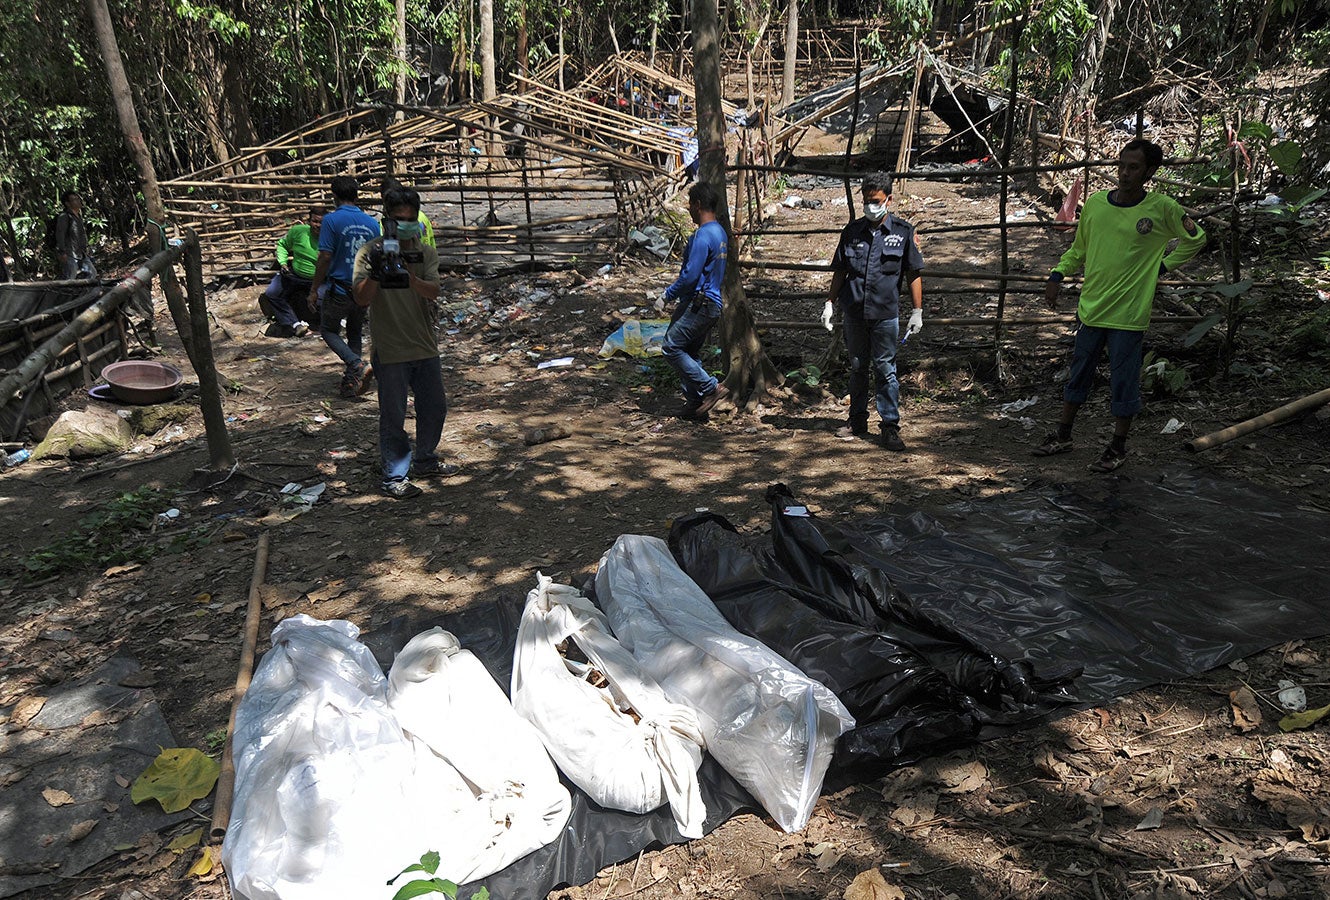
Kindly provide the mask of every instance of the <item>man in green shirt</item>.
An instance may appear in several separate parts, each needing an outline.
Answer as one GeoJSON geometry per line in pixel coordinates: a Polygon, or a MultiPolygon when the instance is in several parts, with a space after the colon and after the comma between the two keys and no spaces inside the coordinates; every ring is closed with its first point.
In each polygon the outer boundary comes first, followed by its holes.
{"type": "Polygon", "coordinates": [[[275,321],[269,331],[270,336],[289,337],[301,337],[309,332],[309,325],[315,322],[316,311],[309,309],[307,300],[317,264],[319,231],[324,211],[323,207],[313,206],[308,209],[308,221],[292,226],[276,245],[278,271],[258,301],[265,315],[275,321]]]}
{"type": "Polygon", "coordinates": [[[1110,365],[1111,411],[1115,421],[1113,438],[1099,459],[1088,466],[1092,471],[1111,472],[1126,462],[1126,441],[1133,419],[1142,407],[1140,388],[1143,343],[1159,277],[1194,257],[1205,246],[1206,234],[1173,198],[1144,189],[1164,159],[1162,149],[1152,142],[1138,138],[1128,143],[1119,154],[1117,190],[1096,192],[1084,204],[1074,241],[1049,276],[1045,297],[1050,309],[1056,309],[1062,279],[1084,266],[1085,274],[1077,311],[1079,322],[1059,427],[1031,452],[1040,457],[1072,451],[1072,428],[1077,412],[1088,396],[1100,355],[1107,348],[1110,365]],[[1177,239],[1176,249],[1166,254],[1168,243],[1177,239]]]}
{"type": "Polygon", "coordinates": [[[440,464],[437,449],[447,412],[437,341],[438,258],[435,249],[424,244],[419,220],[420,195],[411,188],[395,187],[385,192],[382,236],[364,243],[355,258],[351,289],[357,306],[368,309],[373,326],[372,366],[377,378],[379,409],[379,441],[384,495],[405,500],[423,493],[407,476],[436,477],[454,474],[457,467],[440,464]],[[415,396],[416,439],[414,449],[405,429],[408,392],[415,396]]]}

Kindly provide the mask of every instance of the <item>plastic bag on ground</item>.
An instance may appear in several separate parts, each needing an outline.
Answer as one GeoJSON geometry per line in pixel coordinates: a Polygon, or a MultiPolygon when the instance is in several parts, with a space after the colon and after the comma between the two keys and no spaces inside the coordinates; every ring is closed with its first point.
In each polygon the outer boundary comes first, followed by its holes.
{"type": "MultiPolygon", "coordinates": [[[[438,872],[459,884],[488,875],[555,839],[568,819],[572,801],[532,724],[517,715],[505,695],[483,665],[449,633],[437,627],[414,637],[398,654],[389,673],[388,704],[402,729],[449,763],[475,791],[470,831],[451,846],[432,846],[443,856],[438,872]]],[[[424,795],[432,805],[435,797],[424,795]]]]}
{"type": "Polygon", "coordinates": [[[811,679],[761,643],[743,635],[730,626],[699,587],[682,572],[662,539],[624,534],[601,559],[596,578],[597,599],[621,642],[674,701],[696,709],[709,752],[750,792],[785,831],[797,831],[807,823],[818,794],[838,736],[854,726],[854,719],[828,688],[811,679]]]}
{"type": "Polygon", "coordinates": [[[412,859],[411,810],[417,799],[406,794],[415,765],[413,748],[385,705],[385,677],[369,650],[358,641],[358,628],[346,621],[322,622],[303,615],[286,620],[273,629],[271,650],[264,656],[238,709],[233,741],[236,781],[231,822],[223,846],[223,860],[235,895],[246,900],[301,900],[333,896],[392,897],[384,882],[401,867],[397,860],[412,859]]]}
{"type": "Polygon", "coordinates": [[[704,739],[696,715],[690,708],[669,702],[661,688],[614,638],[603,614],[574,588],[556,584],[538,572],[536,589],[530,590],[518,633],[511,687],[513,708],[539,731],[552,757],[568,778],[602,807],[642,814],[669,802],[681,835],[700,838],[706,814],[697,777],[704,739]],[[555,646],[571,637],[591,665],[570,661],[559,654],[555,646]],[[587,680],[595,672],[607,681],[601,688],[587,680]]]}

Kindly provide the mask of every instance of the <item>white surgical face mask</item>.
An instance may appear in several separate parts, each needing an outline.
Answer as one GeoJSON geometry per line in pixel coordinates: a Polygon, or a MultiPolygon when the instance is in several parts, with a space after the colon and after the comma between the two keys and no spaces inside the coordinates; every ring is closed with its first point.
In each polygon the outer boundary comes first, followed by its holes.
{"type": "Polygon", "coordinates": [[[872,221],[879,222],[884,219],[887,212],[887,206],[883,203],[870,203],[865,204],[865,216],[872,221]]]}

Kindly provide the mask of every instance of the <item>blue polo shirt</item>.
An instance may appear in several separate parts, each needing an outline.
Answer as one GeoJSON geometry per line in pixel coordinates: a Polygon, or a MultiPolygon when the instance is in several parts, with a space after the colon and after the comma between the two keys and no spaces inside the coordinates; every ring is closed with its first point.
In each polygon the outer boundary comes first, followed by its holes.
{"type": "Polygon", "coordinates": [[[833,270],[845,273],[845,279],[838,298],[841,308],[870,321],[898,318],[900,294],[909,274],[923,269],[923,259],[915,240],[915,230],[912,224],[889,214],[877,225],[863,217],[843,228],[832,262],[833,270]]]}
{"type": "Polygon", "coordinates": [[[340,285],[343,289],[340,293],[348,293],[354,270],[355,257],[361,246],[380,234],[379,222],[352,204],[344,204],[323,217],[320,229],[318,250],[333,254],[327,276],[329,281],[340,285]]]}

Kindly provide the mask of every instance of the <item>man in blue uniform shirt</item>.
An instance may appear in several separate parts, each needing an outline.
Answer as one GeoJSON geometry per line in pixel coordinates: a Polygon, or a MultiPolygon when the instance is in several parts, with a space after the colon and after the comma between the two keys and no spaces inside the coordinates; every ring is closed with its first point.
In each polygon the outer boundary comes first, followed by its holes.
{"type": "Polygon", "coordinates": [[[705,340],[720,315],[722,307],[721,291],[728,250],[728,235],[715,216],[719,198],[716,187],[702,181],[689,190],[689,214],[698,227],[687,243],[680,275],[664,292],[664,299],[677,302],[662,348],[664,357],[679,375],[685,402],[680,415],[684,418],[702,418],[719,402],[729,396],[729,390],[709,374],[698,359],[705,340]]]}
{"type": "Polygon", "coordinates": [[[876,379],[876,406],[880,421],[882,447],[898,452],[906,449],[899,432],[899,389],[895,361],[900,331],[899,314],[901,289],[908,287],[912,309],[903,340],[923,329],[921,273],[923,261],[912,224],[888,214],[892,185],[889,174],[867,176],[861,186],[865,215],[843,228],[832,262],[833,277],[822,315],[823,326],[832,331],[833,308],[839,303],[850,367],[849,380],[850,405],[848,424],[841,432],[850,437],[868,434],[868,392],[870,367],[876,379]]]}
{"type": "Polygon", "coordinates": [[[364,388],[371,370],[361,356],[365,311],[353,300],[351,287],[356,255],[363,244],[380,235],[379,222],[356,206],[359,185],[350,175],[332,178],[331,189],[338,208],[323,217],[320,228],[316,268],[308,299],[311,310],[320,302],[319,293],[326,280],[329,286],[321,302],[320,331],[323,340],[346,365],[341,385],[341,396],[355,398],[364,388]],[[346,324],[346,340],[341,335],[343,320],[346,324]]]}

